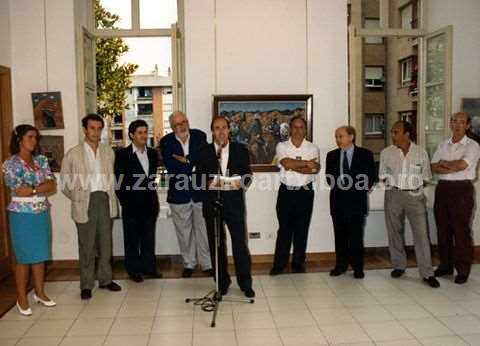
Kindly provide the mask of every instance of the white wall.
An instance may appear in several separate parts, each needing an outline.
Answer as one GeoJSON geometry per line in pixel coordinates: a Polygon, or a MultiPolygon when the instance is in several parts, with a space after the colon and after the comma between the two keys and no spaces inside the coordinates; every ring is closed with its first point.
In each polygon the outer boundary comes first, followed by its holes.
{"type": "MultiPolygon", "coordinates": [[[[310,93],[314,95],[314,141],[321,149],[322,161],[328,151],[334,147],[333,134],[335,128],[347,121],[347,49],[346,0],[185,0],[185,34],[187,109],[192,126],[208,130],[211,114],[212,95],[226,93],[310,93]]],[[[46,8],[43,0],[0,0],[0,63],[10,62],[13,72],[13,92],[15,123],[33,122],[30,92],[47,91],[62,91],[66,130],[50,131],[50,133],[65,135],[65,149],[75,146],[80,139],[77,91],[76,25],[85,24],[87,8],[83,0],[46,0],[46,8]],[[4,33],[9,31],[5,14],[10,12],[10,44],[4,33]],[[11,59],[8,49],[11,45],[11,59]]],[[[429,0],[430,4],[438,2],[431,10],[428,22],[431,30],[450,24],[454,24],[454,108],[458,108],[460,96],[480,96],[479,46],[475,38],[479,37],[478,18],[479,3],[474,0],[463,0],[469,6],[456,6],[453,0],[429,0]]],[[[53,242],[53,259],[73,259],[78,257],[75,226],[70,218],[70,205],[60,192],[52,198],[53,242]]],[[[275,232],[277,228],[275,212],[276,191],[263,191],[253,189],[247,193],[248,231],[275,232]]],[[[309,251],[333,251],[333,234],[328,208],[328,191],[319,191],[316,195],[314,212],[310,232],[309,251]]],[[[382,193],[376,190],[373,200],[376,210],[370,213],[366,229],[366,246],[386,246],[385,226],[381,209],[382,193]]],[[[163,220],[159,223],[157,236],[166,240],[157,244],[157,253],[176,253],[177,248],[170,221],[163,220]]],[[[249,242],[254,254],[273,253],[274,239],[262,239],[249,242]]],[[[121,228],[117,222],[114,232],[114,255],[122,255],[121,228]]],[[[256,174],[256,180],[259,184],[269,174],[256,174]]]]}
{"type": "MultiPolygon", "coordinates": [[[[43,131],[42,134],[63,135],[65,149],[70,148],[78,143],[79,118],[77,101],[75,41],[74,30],[74,4],[72,0],[19,0],[10,0],[11,14],[12,60],[12,71],[14,122],[17,125],[21,123],[33,123],[33,116],[31,96],[31,92],[60,91],[62,96],[65,130],[57,130],[43,131]]],[[[68,201],[60,192],[51,198],[52,206],[51,215],[52,219],[53,259],[69,259],[78,257],[77,252],[76,230],[70,216],[70,210],[68,201]]]]}
{"type": "MultiPolygon", "coordinates": [[[[475,98],[480,98],[480,39],[480,1],[476,0],[462,0],[461,2],[453,0],[425,0],[426,20],[426,29],[429,34],[448,25],[453,25],[453,58],[452,81],[452,108],[453,112],[461,110],[461,99],[470,97],[475,98]]],[[[478,246],[480,243],[480,208],[477,207],[473,225],[475,242],[478,246]]],[[[475,185],[477,193],[477,206],[480,205],[480,182],[477,180],[475,185]]]]}
{"type": "Polygon", "coordinates": [[[11,48],[10,11],[9,0],[0,0],[0,65],[10,67],[11,63],[11,48]]]}

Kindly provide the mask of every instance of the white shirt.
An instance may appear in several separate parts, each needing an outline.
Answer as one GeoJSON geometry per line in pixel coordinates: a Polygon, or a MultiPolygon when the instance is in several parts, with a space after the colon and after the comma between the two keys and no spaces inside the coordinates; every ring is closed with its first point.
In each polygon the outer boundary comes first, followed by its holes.
{"type": "Polygon", "coordinates": [[[183,150],[183,156],[185,156],[185,157],[189,155],[189,145],[190,133],[189,135],[188,133],[187,138],[185,143],[182,142],[180,138],[175,135],[175,136],[177,140],[181,145],[183,150]]]}
{"type": "MultiPolygon", "coordinates": [[[[221,169],[223,177],[224,176],[226,176],[227,169],[229,156],[229,142],[227,142],[226,146],[222,148],[220,156],[221,169]]],[[[218,154],[219,147],[215,142],[214,144],[215,148],[215,152],[218,154]]]]}
{"type": "Polygon", "coordinates": [[[432,163],[437,163],[442,160],[451,161],[460,160],[464,160],[468,166],[465,170],[453,173],[443,174],[438,174],[439,180],[474,180],[476,177],[476,171],[477,163],[480,157],[480,147],[478,143],[465,135],[459,142],[453,143],[452,138],[444,141],[439,144],[435,153],[432,159],[432,163]]]}
{"type": "Polygon", "coordinates": [[[149,161],[147,151],[147,147],[145,146],[143,151],[134,144],[132,142],[132,148],[134,155],[135,153],[137,157],[140,162],[145,173],[148,177],[149,171],[149,161]]]}
{"type": "Polygon", "coordinates": [[[415,190],[423,187],[424,181],[430,181],[432,177],[429,159],[426,150],[412,142],[406,156],[401,149],[394,145],[392,145],[381,151],[380,158],[379,177],[381,180],[385,179],[387,185],[396,187],[402,190],[415,190]]]}
{"type": "Polygon", "coordinates": [[[92,192],[99,191],[107,191],[106,183],[105,179],[108,178],[102,174],[101,163],[101,159],[99,150],[98,146],[95,154],[90,145],[86,142],[84,142],[84,145],[89,172],[89,179],[88,181],[90,185],[90,191],[92,192]]]}
{"type": "Polygon", "coordinates": [[[294,186],[298,187],[306,185],[314,181],[316,176],[313,174],[303,174],[290,170],[286,170],[284,166],[280,164],[281,160],[288,158],[302,160],[309,160],[316,159],[318,163],[320,160],[320,150],[316,145],[304,139],[298,149],[290,140],[277,143],[275,156],[280,170],[280,181],[287,186],[294,186]]]}

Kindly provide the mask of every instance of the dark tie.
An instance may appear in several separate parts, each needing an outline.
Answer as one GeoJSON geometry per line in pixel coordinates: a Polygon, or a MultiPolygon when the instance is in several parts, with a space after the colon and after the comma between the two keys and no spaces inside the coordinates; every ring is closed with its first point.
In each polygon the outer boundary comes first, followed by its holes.
{"type": "Polygon", "coordinates": [[[342,182],[343,186],[347,186],[348,184],[348,180],[347,176],[349,173],[349,165],[346,151],[343,151],[343,158],[342,165],[343,171],[342,182]]]}

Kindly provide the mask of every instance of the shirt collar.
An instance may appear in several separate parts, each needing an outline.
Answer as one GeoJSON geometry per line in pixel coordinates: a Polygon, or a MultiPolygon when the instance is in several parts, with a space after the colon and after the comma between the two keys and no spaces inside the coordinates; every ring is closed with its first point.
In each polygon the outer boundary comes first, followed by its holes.
{"type": "MultiPolygon", "coordinates": [[[[223,152],[229,149],[229,141],[227,141],[227,143],[223,149],[222,150],[223,152]]],[[[217,152],[219,148],[219,147],[215,141],[214,143],[215,151],[217,152]]]]}
{"type": "MultiPolygon", "coordinates": [[[[467,135],[465,134],[462,139],[458,142],[457,143],[459,143],[463,145],[466,145],[467,144],[469,139],[467,135]]],[[[453,136],[449,138],[448,143],[451,144],[457,144],[455,143],[453,143],[453,136]]]]}
{"type": "MultiPolygon", "coordinates": [[[[84,142],[84,148],[95,154],[95,153],[92,147],[85,141],[84,142]]],[[[100,142],[97,147],[97,153],[99,152],[100,144],[100,142]]]]}
{"type": "Polygon", "coordinates": [[[183,143],[179,137],[175,134],[175,138],[176,138],[178,142],[180,142],[181,145],[185,145],[189,142],[190,134],[188,131],[187,138],[185,144],[183,143]]]}
{"type": "Polygon", "coordinates": [[[143,153],[136,145],[132,143],[132,149],[133,153],[145,154],[147,150],[147,148],[145,145],[143,153]]]}
{"type": "Polygon", "coordinates": [[[295,148],[301,148],[303,147],[305,142],[305,137],[302,141],[299,147],[296,147],[293,143],[291,139],[291,138],[290,136],[288,141],[290,145],[291,146],[295,148]]]}
{"type": "Polygon", "coordinates": [[[342,152],[346,152],[349,155],[353,153],[354,149],[354,144],[352,144],[347,150],[341,149],[342,152]]]}

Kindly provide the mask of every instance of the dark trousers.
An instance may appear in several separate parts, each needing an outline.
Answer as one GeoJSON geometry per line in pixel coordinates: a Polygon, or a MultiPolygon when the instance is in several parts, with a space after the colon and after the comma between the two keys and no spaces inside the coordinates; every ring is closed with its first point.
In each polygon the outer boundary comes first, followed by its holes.
{"type": "Polygon", "coordinates": [[[148,274],[152,274],[156,272],[155,241],[155,237],[157,214],[153,215],[137,215],[139,214],[130,215],[124,211],[122,212],[124,236],[125,262],[126,271],[130,274],[137,274],[141,273],[148,274]]]}
{"type": "Polygon", "coordinates": [[[291,187],[281,184],[278,194],[276,208],[277,215],[279,226],[276,243],[273,268],[278,270],[282,270],[287,266],[290,254],[290,250],[293,242],[293,248],[292,267],[297,268],[303,267],[305,263],[306,251],[309,227],[313,208],[314,194],[313,188],[311,184],[298,188],[291,187]]]}
{"type": "Polygon", "coordinates": [[[437,229],[438,239],[438,247],[440,259],[440,269],[451,271],[455,267],[459,275],[468,276],[470,272],[471,266],[473,259],[473,243],[471,223],[474,204],[474,188],[471,181],[440,181],[435,192],[435,198],[434,211],[437,229]]]}
{"type": "MultiPolygon", "coordinates": [[[[218,272],[219,288],[226,288],[231,282],[228,270],[228,263],[226,241],[225,224],[227,225],[231,239],[233,256],[237,281],[240,288],[244,289],[252,287],[251,266],[251,257],[247,242],[247,235],[245,221],[245,211],[243,197],[239,192],[222,192],[222,205],[220,218],[221,224],[219,241],[218,258],[219,267],[218,272]]],[[[207,231],[212,263],[212,267],[215,271],[215,215],[213,205],[210,201],[204,204],[204,214],[206,222],[207,231]]]]}
{"type": "Polygon", "coordinates": [[[351,264],[353,271],[363,271],[364,265],[364,233],[365,215],[361,214],[353,214],[344,213],[332,215],[334,230],[335,241],[336,267],[341,270],[347,270],[350,263],[351,264]]]}

